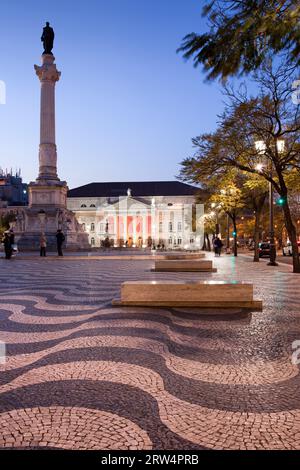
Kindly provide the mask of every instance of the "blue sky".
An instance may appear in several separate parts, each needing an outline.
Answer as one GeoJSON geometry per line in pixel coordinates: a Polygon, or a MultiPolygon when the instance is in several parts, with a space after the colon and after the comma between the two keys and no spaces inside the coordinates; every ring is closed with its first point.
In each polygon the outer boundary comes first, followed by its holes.
{"type": "Polygon", "coordinates": [[[32,65],[39,64],[42,47],[40,37],[45,21],[49,20],[56,33],[54,51],[57,67],[63,73],[56,87],[56,128],[58,152],[58,171],[60,179],[68,181],[70,188],[93,181],[170,180],[178,174],[180,161],[192,152],[191,137],[215,128],[217,115],[223,107],[219,83],[205,83],[200,69],[194,69],[191,62],[186,62],[175,52],[185,33],[202,30],[206,26],[201,16],[202,0],[77,0],[25,1],[10,0],[2,3],[0,19],[0,80],[5,81],[7,89],[7,105],[0,105],[0,167],[5,168],[21,168],[25,181],[35,180],[38,169],[39,120],[39,82],[32,65]]]}

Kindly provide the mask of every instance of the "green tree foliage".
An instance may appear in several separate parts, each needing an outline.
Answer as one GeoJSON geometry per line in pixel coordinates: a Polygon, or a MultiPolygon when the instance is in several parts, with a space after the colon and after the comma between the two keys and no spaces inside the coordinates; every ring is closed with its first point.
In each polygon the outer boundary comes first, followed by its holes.
{"type": "Polygon", "coordinates": [[[208,79],[220,78],[224,80],[228,77],[242,73],[248,73],[259,68],[268,54],[285,53],[287,61],[296,65],[300,65],[300,5],[299,0],[248,0],[244,1],[234,0],[216,0],[205,2],[202,15],[208,19],[209,31],[201,34],[191,33],[184,38],[178,51],[183,53],[184,58],[188,59],[192,58],[195,66],[202,65],[206,73],[208,79]]]}

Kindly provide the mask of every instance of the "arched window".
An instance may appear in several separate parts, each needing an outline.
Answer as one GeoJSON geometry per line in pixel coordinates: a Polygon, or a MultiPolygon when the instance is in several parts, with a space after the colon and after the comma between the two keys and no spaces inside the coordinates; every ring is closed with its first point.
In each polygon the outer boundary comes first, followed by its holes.
{"type": "Polygon", "coordinates": [[[86,226],[86,224],[84,223],[82,223],[82,227],[85,232],[86,226]]]}
{"type": "Polygon", "coordinates": [[[84,203],[83,205],[82,203],[81,208],[86,208],[87,207],[84,203]]]}
{"type": "Polygon", "coordinates": [[[91,223],[91,231],[94,232],[95,230],[95,224],[93,223],[91,223]]]}
{"type": "Polygon", "coordinates": [[[96,207],[95,204],[91,204],[90,207],[91,208],[95,208],[96,207]]]}
{"type": "Polygon", "coordinates": [[[91,245],[94,246],[95,246],[95,239],[93,236],[91,239],[91,245]]]}

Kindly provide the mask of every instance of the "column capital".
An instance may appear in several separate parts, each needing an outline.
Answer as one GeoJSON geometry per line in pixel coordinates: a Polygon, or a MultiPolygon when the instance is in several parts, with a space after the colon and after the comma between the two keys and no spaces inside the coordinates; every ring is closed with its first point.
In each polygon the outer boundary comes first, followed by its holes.
{"type": "Polygon", "coordinates": [[[52,82],[54,83],[58,81],[61,75],[61,72],[57,70],[56,65],[54,62],[56,58],[52,55],[48,54],[43,54],[42,57],[42,66],[34,65],[35,71],[41,82],[47,81],[48,82],[52,82]]]}

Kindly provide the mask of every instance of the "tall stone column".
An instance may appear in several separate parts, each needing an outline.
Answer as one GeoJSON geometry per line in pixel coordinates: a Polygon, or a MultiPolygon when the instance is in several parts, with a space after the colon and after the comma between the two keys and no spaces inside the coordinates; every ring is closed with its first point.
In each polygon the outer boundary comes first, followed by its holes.
{"type": "Polygon", "coordinates": [[[119,229],[118,228],[118,216],[115,212],[114,214],[114,231],[113,229],[114,237],[114,246],[118,245],[117,244],[118,234],[119,229]]]}
{"type": "Polygon", "coordinates": [[[128,223],[127,216],[127,211],[126,213],[123,217],[124,224],[123,228],[124,244],[126,243],[127,239],[127,230],[128,226],[127,221],[128,223]]]}
{"type": "Polygon", "coordinates": [[[57,173],[57,156],[55,134],[55,83],[60,79],[61,72],[58,71],[54,62],[56,58],[51,54],[42,54],[42,66],[35,65],[36,73],[40,80],[41,84],[40,118],[40,134],[39,157],[39,175],[37,180],[59,180],[57,173]]]}
{"type": "Polygon", "coordinates": [[[41,230],[47,234],[47,250],[56,249],[56,230],[62,228],[66,239],[65,245],[67,249],[74,250],[79,249],[89,249],[88,234],[83,231],[73,212],[67,209],[67,195],[68,187],[66,181],[60,181],[57,174],[57,156],[55,134],[55,86],[61,74],[56,68],[55,59],[52,53],[54,34],[53,30],[47,22],[42,35],[44,47],[41,66],[34,66],[41,85],[39,162],[39,173],[37,179],[28,185],[29,205],[24,210],[19,225],[19,230],[15,232],[17,243],[22,250],[31,249],[38,249],[41,230]]]}
{"type": "Polygon", "coordinates": [[[143,242],[143,246],[146,246],[147,244],[147,228],[146,226],[147,222],[147,214],[142,216],[142,234],[143,242]]]}
{"type": "Polygon", "coordinates": [[[133,246],[136,247],[137,243],[137,239],[136,241],[137,235],[136,229],[137,227],[137,216],[132,215],[134,216],[132,217],[133,231],[133,246]]]}
{"type": "Polygon", "coordinates": [[[65,181],[60,181],[57,174],[57,155],[55,135],[55,86],[60,77],[61,73],[56,69],[55,58],[52,54],[42,54],[42,66],[35,65],[35,71],[40,80],[41,85],[40,116],[40,133],[39,156],[39,173],[35,182],[30,183],[29,188],[29,207],[35,207],[42,206],[42,208],[49,207],[62,209],[66,209],[67,185],[65,181]]]}

